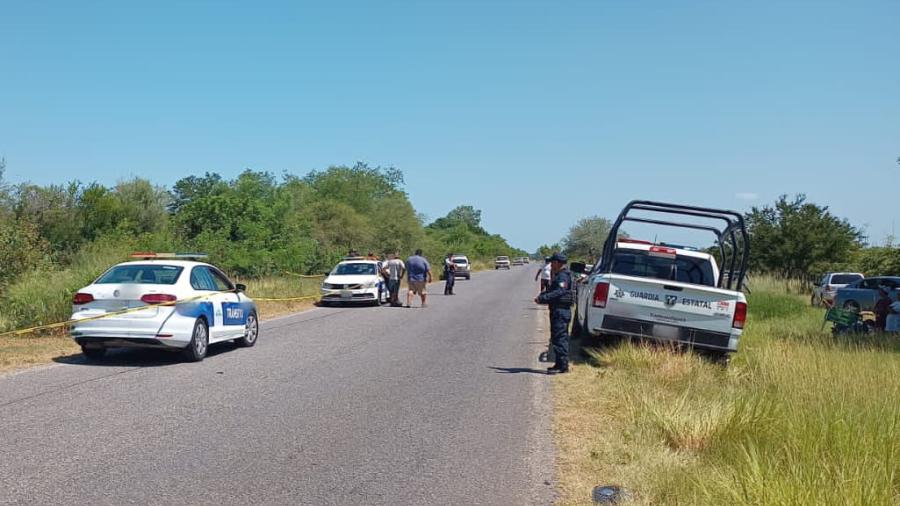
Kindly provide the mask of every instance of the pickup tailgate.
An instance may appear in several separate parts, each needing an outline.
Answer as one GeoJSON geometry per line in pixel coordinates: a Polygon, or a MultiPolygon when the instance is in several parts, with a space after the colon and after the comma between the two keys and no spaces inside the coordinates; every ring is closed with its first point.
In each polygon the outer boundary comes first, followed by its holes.
{"type": "MultiPolygon", "coordinates": [[[[674,340],[718,348],[733,348],[737,342],[730,343],[730,338],[741,333],[732,327],[737,302],[746,302],[742,293],[728,290],[678,282],[613,274],[601,275],[597,282],[610,282],[607,306],[602,311],[602,330],[674,340]]],[[[592,318],[592,324],[599,320],[592,318]]]]}

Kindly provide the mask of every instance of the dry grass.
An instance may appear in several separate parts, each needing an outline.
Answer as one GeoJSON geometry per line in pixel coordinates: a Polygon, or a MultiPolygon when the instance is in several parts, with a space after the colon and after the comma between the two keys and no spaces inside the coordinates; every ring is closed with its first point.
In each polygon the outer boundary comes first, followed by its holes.
{"type": "Polygon", "coordinates": [[[11,337],[0,338],[0,371],[8,371],[51,362],[55,358],[79,354],[81,350],[70,337],[61,332],[53,334],[41,336],[11,337]]]}
{"type": "Polygon", "coordinates": [[[556,378],[554,432],[558,447],[560,504],[590,504],[590,489],[599,484],[623,485],[629,492],[629,504],[900,504],[900,338],[884,336],[834,339],[821,325],[822,312],[808,307],[803,296],[787,294],[788,285],[775,283],[765,289],[756,288],[750,299],[751,315],[741,350],[727,369],[689,353],[625,343],[615,347],[586,351],[569,375],[556,378]]]}

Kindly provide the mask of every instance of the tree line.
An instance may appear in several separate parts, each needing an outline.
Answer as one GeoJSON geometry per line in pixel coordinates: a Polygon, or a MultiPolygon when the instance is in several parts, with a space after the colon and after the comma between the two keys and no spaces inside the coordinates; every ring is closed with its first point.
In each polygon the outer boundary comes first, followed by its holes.
{"type": "Polygon", "coordinates": [[[231,180],[214,173],[184,177],[168,189],[141,177],[122,181],[113,186],[75,181],[64,184],[43,186],[30,183],[11,185],[1,180],[4,167],[0,161],[0,286],[4,288],[29,272],[64,269],[87,250],[141,250],[206,252],[218,266],[238,276],[266,276],[288,272],[305,274],[325,272],[352,249],[365,253],[372,251],[379,255],[394,251],[407,254],[419,247],[435,260],[448,252],[466,253],[473,259],[487,259],[496,255],[525,254],[509,245],[502,236],[488,233],[481,225],[480,212],[471,206],[461,206],[430,224],[415,210],[404,188],[403,172],[393,168],[371,167],[361,162],[353,166],[334,166],[302,176],[287,174],[279,177],[267,172],[247,170],[231,180]]]}

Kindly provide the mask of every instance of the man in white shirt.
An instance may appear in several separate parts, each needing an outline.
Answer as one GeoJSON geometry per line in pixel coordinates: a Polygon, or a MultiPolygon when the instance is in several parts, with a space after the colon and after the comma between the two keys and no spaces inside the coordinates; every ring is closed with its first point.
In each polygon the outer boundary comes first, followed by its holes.
{"type": "Polygon", "coordinates": [[[390,295],[390,303],[393,307],[401,305],[399,299],[400,281],[406,269],[403,261],[399,258],[397,253],[389,253],[389,260],[385,264],[383,268],[383,274],[387,281],[388,290],[390,295]]]}
{"type": "Polygon", "coordinates": [[[546,291],[552,277],[552,273],[551,271],[552,267],[548,256],[545,260],[545,265],[539,269],[535,277],[535,281],[537,281],[539,277],[541,285],[540,290],[542,292],[546,291]]]}

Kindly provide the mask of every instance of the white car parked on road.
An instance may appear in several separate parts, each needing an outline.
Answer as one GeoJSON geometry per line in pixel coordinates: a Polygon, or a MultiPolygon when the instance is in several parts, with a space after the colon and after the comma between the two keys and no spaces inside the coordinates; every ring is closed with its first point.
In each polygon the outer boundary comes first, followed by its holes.
{"type": "Polygon", "coordinates": [[[101,358],[109,347],[135,347],[180,350],[189,361],[202,361],[210,344],[232,340],[243,346],[253,346],[257,341],[259,330],[257,306],[244,292],[245,286],[234,283],[218,269],[212,265],[184,258],[200,258],[206,255],[138,253],[131,256],[142,260],[122,263],[110,268],[89,285],[79,290],[73,297],[73,310],[70,334],[89,359],[101,358]]]}
{"type": "Polygon", "coordinates": [[[389,295],[383,275],[381,262],[362,257],[358,258],[352,257],[341,261],[324,279],[321,288],[321,304],[325,305],[333,303],[367,303],[377,306],[387,302],[389,295]]]}

